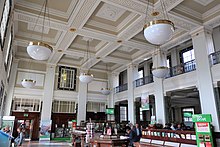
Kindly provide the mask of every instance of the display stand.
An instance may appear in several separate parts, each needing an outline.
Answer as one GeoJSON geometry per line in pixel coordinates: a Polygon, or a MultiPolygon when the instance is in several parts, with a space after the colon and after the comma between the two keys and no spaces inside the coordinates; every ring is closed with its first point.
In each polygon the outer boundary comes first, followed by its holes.
{"type": "Polygon", "coordinates": [[[214,147],[213,139],[211,129],[210,124],[212,121],[212,119],[211,114],[197,114],[192,116],[193,122],[195,122],[196,136],[197,146],[200,147],[214,147]]]}

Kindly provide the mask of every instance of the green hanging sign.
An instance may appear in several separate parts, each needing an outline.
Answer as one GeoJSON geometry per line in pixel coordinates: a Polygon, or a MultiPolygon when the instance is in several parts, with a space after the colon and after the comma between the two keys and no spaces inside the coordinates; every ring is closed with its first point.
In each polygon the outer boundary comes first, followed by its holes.
{"type": "Polygon", "coordinates": [[[196,114],[198,115],[193,115],[192,118],[193,122],[212,122],[212,119],[211,114],[196,114]]]}

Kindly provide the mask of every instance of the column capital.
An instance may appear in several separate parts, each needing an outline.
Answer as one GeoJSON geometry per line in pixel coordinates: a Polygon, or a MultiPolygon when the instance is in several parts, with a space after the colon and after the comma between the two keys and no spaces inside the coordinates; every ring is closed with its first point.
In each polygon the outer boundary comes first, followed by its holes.
{"type": "Polygon", "coordinates": [[[119,76],[119,72],[112,72],[111,75],[114,76],[119,76]]]}
{"type": "Polygon", "coordinates": [[[190,32],[190,35],[193,37],[197,36],[201,33],[204,33],[211,34],[213,29],[207,26],[202,26],[190,32]]]}
{"type": "Polygon", "coordinates": [[[127,65],[127,68],[137,68],[138,66],[138,64],[136,63],[131,63],[127,65]]]}

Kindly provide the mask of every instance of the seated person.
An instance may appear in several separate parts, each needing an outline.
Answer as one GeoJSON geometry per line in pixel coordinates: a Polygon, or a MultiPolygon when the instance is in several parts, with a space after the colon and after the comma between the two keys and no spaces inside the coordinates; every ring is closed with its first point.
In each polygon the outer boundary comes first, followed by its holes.
{"type": "Polygon", "coordinates": [[[166,123],[164,128],[162,129],[171,130],[173,130],[171,128],[171,124],[167,123],[166,123]]]}
{"type": "Polygon", "coordinates": [[[138,142],[135,132],[128,126],[126,128],[127,135],[128,133],[129,141],[129,145],[133,147],[134,145],[133,144],[134,142],[138,142]]]}
{"type": "Polygon", "coordinates": [[[181,124],[178,124],[176,130],[181,130],[182,131],[183,130],[181,124]]]}
{"type": "Polygon", "coordinates": [[[11,135],[12,131],[11,133],[10,128],[9,126],[6,126],[3,131],[4,131],[6,134],[11,135]]]}

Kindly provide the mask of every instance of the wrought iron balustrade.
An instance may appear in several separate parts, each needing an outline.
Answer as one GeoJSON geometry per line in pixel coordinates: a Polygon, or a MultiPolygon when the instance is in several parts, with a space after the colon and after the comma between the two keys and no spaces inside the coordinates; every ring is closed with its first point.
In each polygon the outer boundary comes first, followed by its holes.
{"type": "Polygon", "coordinates": [[[220,63],[220,51],[216,51],[218,52],[215,52],[209,55],[209,57],[211,65],[214,65],[220,63]]]}
{"type": "Polygon", "coordinates": [[[137,87],[145,85],[153,82],[153,75],[149,75],[151,76],[146,76],[142,78],[138,79],[134,81],[134,87],[137,87]]]}
{"type": "Polygon", "coordinates": [[[196,70],[196,64],[195,60],[193,60],[186,62],[186,63],[175,66],[170,68],[170,70],[167,76],[167,78],[175,76],[189,72],[196,70]]]}
{"type": "Polygon", "coordinates": [[[127,83],[122,85],[121,85],[114,88],[115,89],[115,93],[120,93],[118,92],[126,91],[128,88],[128,84],[127,83]]]}

